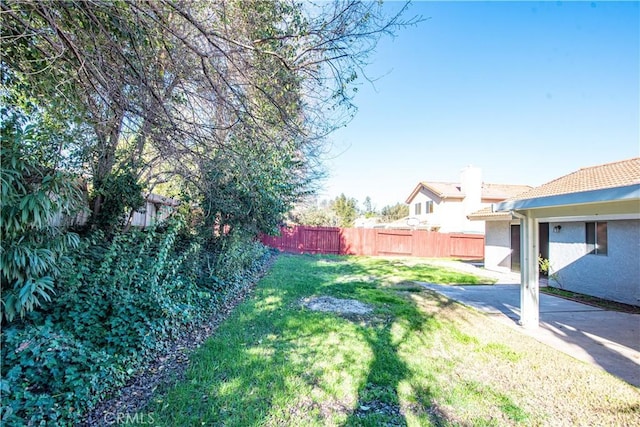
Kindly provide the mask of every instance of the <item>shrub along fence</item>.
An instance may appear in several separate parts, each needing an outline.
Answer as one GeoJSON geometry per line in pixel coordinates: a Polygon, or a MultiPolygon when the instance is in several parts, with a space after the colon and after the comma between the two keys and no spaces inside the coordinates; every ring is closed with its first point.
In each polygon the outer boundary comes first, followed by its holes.
{"type": "Polygon", "coordinates": [[[468,259],[482,259],[484,255],[484,236],[475,234],[441,233],[422,230],[378,229],[323,227],[294,226],[290,228],[286,227],[282,228],[279,236],[262,236],[261,241],[266,245],[285,252],[300,253],[354,255],[394,255],[424,257],[450,257],[468,259]]]}

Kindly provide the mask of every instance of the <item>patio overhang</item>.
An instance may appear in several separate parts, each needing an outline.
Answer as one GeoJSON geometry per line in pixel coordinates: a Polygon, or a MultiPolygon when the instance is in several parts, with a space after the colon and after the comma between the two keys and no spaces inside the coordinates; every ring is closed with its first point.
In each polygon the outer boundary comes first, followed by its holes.
{"type": "Polygon", "coordinates": [[[521,315],[520,324],[526,328],[537,328],[539,324],[539,275],[538,264],[539,244],[539,222],[544,221],[548,222],[610,220],[619,219],[640,219],[640,183],[632,185],[557,195],[544,196],[520,200],[510,200],[492,205],[493,213],[508,212],[520,220],[521,292],[521,315]]]}
{"type": "Polygon", "coordinates": [[[638,203],[640,200],[640,184],[633,185],[565,194],[545,196],[520,200],[510,200],[494,204],[492,206],[494,212],[525,211],[533,211],[541,209],[547,210],[582,206],[584,210],[591,210],[601,208],[612,203],[617,204],[627,202],[630,208],[635,207],[637,212],[638,203]]]}

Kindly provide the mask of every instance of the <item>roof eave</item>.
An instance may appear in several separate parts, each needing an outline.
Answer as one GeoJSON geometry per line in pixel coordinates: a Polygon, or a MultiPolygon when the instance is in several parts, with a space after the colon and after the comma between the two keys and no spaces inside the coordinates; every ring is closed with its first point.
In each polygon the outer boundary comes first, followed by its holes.
{"type": "Polygon", "coordinates": [[[423,186],[422,182],[421,184],[420,182],[414,189],[406,200],[405,202],[406,204],[410,204],[415,197],[419,192],[423,186]]]}
{"type": "Polygon", "coordinates": [[[508,212],[497,212],[491,216],[491,214],[479,215],[468,215],[467,218],[472,221],[501,221],[512,220],[512,215],[508,212]]]}
{"type": "Polygon", "coordinates": [[[506,201],[491,205],[494,212],[522,211],[532,209],[577,205],[593,203],[618,201],[627,200],[640,200],[640,184],[633,184],[628,186],[617,187],[579,192],[526,199],[506,201]]]}
{"type": "Polygon", "coordinates": [[[442,199],[450,198],[450,196],[448,196],[443,193],[441,193],[437,191],[426,183],[422,182],[421,181],[414,189],[410,195],[406,200],[405,203],[410,205],[412,201],[418,194],[423,188],[434,194],[436,196],[442,199]]]}
{"type": "Polygon", "coordinates": [[[428,183],[424,182],[423,181],[422,186],[423,188],[432,193],[438,197],[442,199],[444,199],[451,196],[449,196],[443,192],[438,191],[428,183]]]}

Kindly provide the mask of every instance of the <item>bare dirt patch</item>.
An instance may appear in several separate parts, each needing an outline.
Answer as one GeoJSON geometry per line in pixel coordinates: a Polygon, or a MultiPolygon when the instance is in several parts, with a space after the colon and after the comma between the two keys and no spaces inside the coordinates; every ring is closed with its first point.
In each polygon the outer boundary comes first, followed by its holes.
{"type": "Polygon", "coordinates": [[[344,315],[365,315],[370,313],[374,310],[370,306],[354,299],[343,299],[327,296],[320,296],[316,297],[306,298],[301,302],[303,306],[313,311],[332,312],[344,315]]]}

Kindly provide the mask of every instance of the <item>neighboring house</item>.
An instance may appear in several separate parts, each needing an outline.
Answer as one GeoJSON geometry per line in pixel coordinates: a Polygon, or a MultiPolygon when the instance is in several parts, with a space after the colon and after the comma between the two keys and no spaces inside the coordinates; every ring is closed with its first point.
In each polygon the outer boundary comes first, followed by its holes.
{"type": "Polygon", "coordinates": [[[388,222],[378,222],[374,224],[369,227],[364,227],[367,228],[385,229],[404,230],[420,229],[424,229],[427,227],[419,227],[416,219],[409,217],[405,217],[399,219],[388,222]]]}
{"type": "MultiPolygon", "coordinates": [[[[133,212],[131,216],[128,213],[123,219],[123,224],[130,220],[130,226],[139,227],[146,227],[163,222],[165,220],[174,213],[176,208],[180,203],[178,200],[152,193],[144,194],[145,205],[139,209],[133,212]]],[[[88,199],[88,194],[85,187],[83,190],[84,203],[85,207],[73,217],[70,217],[61,213],[55,216],[51,223],[55,226],[83,226],[87,224],[90,216],[90,211],[88,199]]]]}
{"type": "Polygon", "coordinates": [[[480,221],[470,221],[466,216],[484,207],[488,207],[495,203],[511,198],[532,188],[524,185],[492,184],[482,183],[482,171],[478,168],[470,166],[461,171],[461,178],[459,183],[442,182],[422,182],[418,184],[406,200],[410,210],[410,218],[416,218],[419,222],[418,227],[445,233],[485,233],[484,222],[480,221]]]}
{"type": "Polygon", "coordinates": [[[520,258],[521,280],[521,323],[526,326],[538,326],[538,257],[546,252],[550,265],[549,284],[568,290],[633,305],[640,305],[640,157],[613,163],[584,168],[535,188],[510,200],[494,204],[491,210],[484,209],[470,216],[474,219],[487,221],[485,267],[507,267],[509,263],[501,259],[506,254],[520,258]],[[515,236],[513,227],[520,223],[515,236]]]}
{"type": "Polygon", "coordinates": [[[379,217],[369,217],[361,216],[357,218],[356,218],[354,222],[354,226],[352,227],[359,228],[375,228],[375,226],[379,223],[380,219],[379,217]]]}

